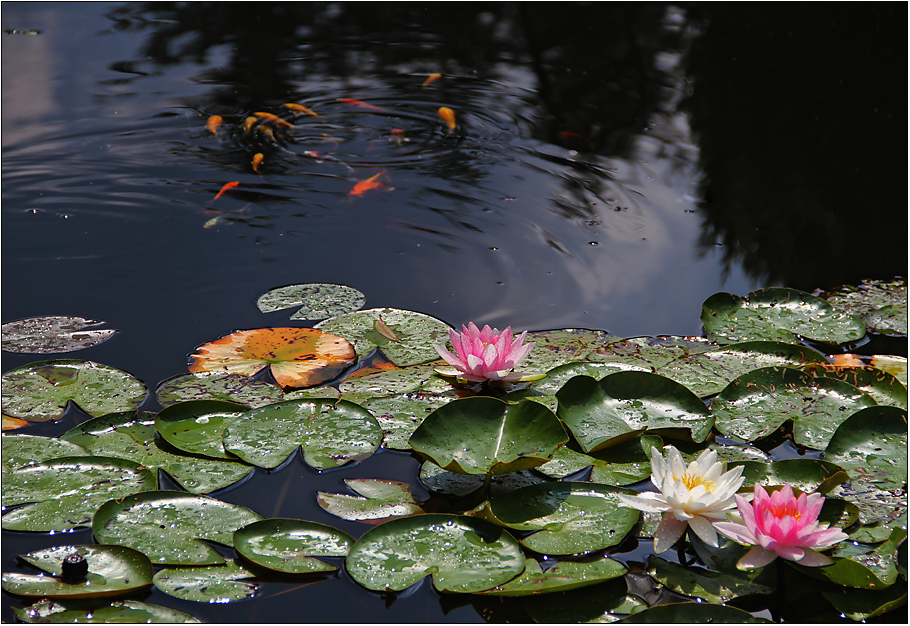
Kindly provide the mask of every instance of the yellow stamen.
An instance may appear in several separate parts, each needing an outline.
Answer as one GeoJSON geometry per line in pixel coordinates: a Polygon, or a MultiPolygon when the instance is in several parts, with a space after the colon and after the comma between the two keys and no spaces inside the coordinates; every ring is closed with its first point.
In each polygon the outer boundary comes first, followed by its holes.
{"type": "Polygon", "coordinates": [[[705,480],[703,476],[699,475],[691,475],[687,473],[680,478],[676,479],[682,481],[689,491],[699,485],[704,486],[707,492],[711,492],[715,483],[709,480],[705,480]]]}
{"type": "Polygon", "coordinates": [[[801,511],[797,508],[791,505],[786,505],[782,506],[772,506],[768,507],[774,516],[779,519],[788,515],[794,517],[799,520],[801,516],[801,511]]]}

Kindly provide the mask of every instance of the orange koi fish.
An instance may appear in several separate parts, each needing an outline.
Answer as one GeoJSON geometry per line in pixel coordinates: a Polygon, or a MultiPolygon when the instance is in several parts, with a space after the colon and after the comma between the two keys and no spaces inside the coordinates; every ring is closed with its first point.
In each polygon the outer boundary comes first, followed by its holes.
{"type": "Polygon", "coordinates": [[[206,125],[207,129],[213,134],[218,135],[218,128],[223,121],[222,117],[217,115],[213,115],[208,118],[206,125]]]}
{"type": "Polygon", "coordinates": [[[264,125],[257,126],[257,130],[266,136],[272,141],[278,143],[274,133],[272,127],[264,125]]]}
{"type": "Polygon", "coordinates": [[[378,173],[368,179],[357,182],[348,195],[351,196],[358,196],[362,195],[368,191],[378,188],[386,186],[386,183],[377,180],[380,175],[385,171],[378,173]]]}
{"type": "Polygon", "coordinates": [[[339,98],[338,101],[342,102],[356,105],[365,108],[379,111],[383,110],[381,107],[360,101],[360,100],[345,98],[339,98]]]}
{"type": "Polygon", "coordinates": [[[259,173],[259,166],[262,162],[265,156],[261,153],[257,153],[253,156],[252,163],[252,168],[254,172],[259,173]]]}
{"type": "Polygon", "coordinates": [[[248,133],[257,120],[257,118],[253,116],[249,116],[244,119],[243,127],[244,133],[248,133]]]}
{"type": "Polygon", "coordinates": [[[257,117],[273,123],[287,127],[292,127],[293,125],[285,120],[276,115],[270,113],[264,112],[254,112],[253,115],[257,117]]]}
{"type": "Polygon", "coordinates": [[[234,182],[229,182],[223,185],[223,186],[213,200],[213,202],[217,200],[222,195],[227,191],[236,187],[240,184],[239,181],[232,181],[234,182]]]}
{"type": "Polygon", "coordinates": [[[441,119],[448,125],[450,131],[454,131],[456,127],[455,117],[455,113],[451,108],[447,107],[440,107],[438,110],[438,114],[441,119]]]}
{"type": "Polygon", "coordinates": [[[434,73],[429,75],[422,85],[422,87],[426,87],[437,80],[442,77],[441,73],[434,73]]]}
{"type": "Polygon", "coordinates": [[[322,117],[310,109],[302,105],[295,103],[285,103],[283,106],[293,111],[316,117],[322,117]]]}

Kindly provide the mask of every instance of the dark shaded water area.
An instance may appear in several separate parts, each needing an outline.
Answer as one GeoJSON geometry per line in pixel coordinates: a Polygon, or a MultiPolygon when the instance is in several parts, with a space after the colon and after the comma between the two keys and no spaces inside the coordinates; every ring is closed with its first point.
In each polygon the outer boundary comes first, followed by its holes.
{"type": "MultiPolygon", "coordinates": [[[[596,328],[621,336],[701,333],[701,303],[718,290],[744,295],[755,287],[786,286],[808,291],[907,274],[907,7],[903,4],[768,5],[747,3],[78,3],[2,2],[2,320],[45,315],[76,315],[104,321],[121,332],[105,344],[62,357],[88,359],[127,370],[150,386],[186,370],[187,356],[196,346],[238,329],[291,325],[287,311],[260,314],[255,298],[276,286],[312,282],[345,284],[364,292],[368,308],[388,306],[430,314],[456,326],[469,321],[514,329],[596,328]],[[287,114],[283,102],[303,103],[322,117],[296,116],[294,130],[276,143],[240,130],[244,117],[258,111],[287,114]],[[378,174],[385,186],[360,196],[348,195],[356,183],[378,174]],[[457,127],[451,133],[436,112],[443,105],[456,111],[457,127]],[[218,136],[205,129],[211,114],[225,118],[218,136]],[[213,203],[214,195],[230,180],[241,184],[213,203]],[[256,173],[250,163],[257,151],[265,156],[256,173]],[[363,100],[381,110],[342,101],[363,100]],[[402,128],[406,142],[389,134],[402,128]]],[[[267,583],[256,600],[225,606],[183,602],[155,591],[139,599],[185,611],[207,621],[434,622],[502,621],[495,602],[437,595],[426,581],[413,591],[386,597],[365,591],[342,573],[309,583],[267,583]]],[[[334,518],[316,505],[314,491],[344,492],[343,478],[383,478],[416,483],[418,463],[406,454],[384,451],[360,464],[318,474],[299,459],[215,496],[252,508],[264,516],[308,518],[358,536],[370,527],[334,518]]],[[[59,536],[3,532],[2,569],[20,569],[13,555],[59,543],[59,536]]],[[[25,430],[57,436],[86,418],[72,411],[57,423],[25,430]]],[[[2,353],[3,371],[44,357],[2,353]]],[[[20,601],[4,593],[3,621],[20,601]]],[[[92,541],[87,530],[71,534],[73,544],[92,541]]]]}

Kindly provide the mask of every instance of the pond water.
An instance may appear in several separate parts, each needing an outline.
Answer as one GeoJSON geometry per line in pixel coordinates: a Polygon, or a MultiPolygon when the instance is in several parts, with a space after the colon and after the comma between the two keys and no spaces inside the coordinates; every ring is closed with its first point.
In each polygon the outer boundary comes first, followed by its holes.
{"type": "MultiPolygon", "coordinates": [[[[287,311],[260,314],[255,298],[276,286],[309,282],[348,284],[367,295],[366,309],[385,306],[428,313],[456,326],[469,321],[514,329],[591,328],[626,337],[663,334],[700,335],[701,302],[719,290],[743,295],[755,288],[779,285],[809,290],[907,274],[906,66],[904,5],[837,5],[826,8],[646,3],[91,3],[3,2],[2,7],[2,321],[42,315],[77,315],[106,322],[121,332],[105,344],[66,357],[95,360],[130,372],[150,386],[184,371],[193,348],[237,329],[290,325],[287,311]],[[261,110],[291,119],[287,102],[304,104],[321,116],[296,115],[295,127],[277,140],[241,130],[245,117],[261,110]],[[351,194],[358,180],[384,183],[363,195],[351,194]],[[443,105],[456,112],[452,131],[436,113],[443,105]],[[217,135],[205,128],[212,114],[224,118],[217,135]],[[240,184],[213,202],[225,182],[240,184]]],[[[268,583],[255,601],[220,607],[184,602],[153,591],[145,601],[181,609],[207,621],[299,621],[342,622],[483,622],[489,607],[436,594],[426,582],[403,598],[369,593],[341,573],[314,584],[268,583]]],[[[216,495],[271,517],[299,517],[335,526],[357,537],[367,528],[326,514],[315,504],[314,490],[344,492],[343,478],[385,478],[415,483],[418,464],[411,456],[386,450],[358,465],[319,474],[299,460],[216,495]]],[[[3,531],[3,571],[16,568],[15,554],[58,543],[56,537],[3,531]]],[[[58,423],[26,430],[57,436],[86,417],[71,411],[58,423]]],[[[42,357],[3,353],[3,371],[42,357]]],[[[3,621],[19,601],[4,593],[3,621]]],[[[72,543],[91,542],[89,530],[73,533],[72,543]]]]}

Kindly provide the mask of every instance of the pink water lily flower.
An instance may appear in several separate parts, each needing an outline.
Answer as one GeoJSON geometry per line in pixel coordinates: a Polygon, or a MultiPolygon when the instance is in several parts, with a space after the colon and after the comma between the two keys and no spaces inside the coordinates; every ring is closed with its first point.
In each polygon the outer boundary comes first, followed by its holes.
{"type": "Polygon", "coordinates": [[[437,352],[453,368],[436,368],[437,372],[445,376],[452,376],[472,382],[495,381],[519,382],[542,379],[545,374],[532,374],[513,371],[514,367],[525,358],[533,347],[535,343],[523,344],[527,331],[514,339],[510,327],[501,333],[496,329],[492,329],[487,325],[481,330],[472,322],[462,328],[464,332],[458,333],[450,328],[449,335],[455,354],[450,352],[442,346],[435,345],[437,352]]]}
{"type": "Polygon", "coordinates": [[[736,565],[741,569],[751,569],[764,566],[779,556],[806,566],[816,567],[832,564],[832,559],[816,551],[829,547],[848,537],[839,528],[828,528],[828,523],[819,523],[817,519],[825,498],[816,492],[810,495],[802,494],[797,498],[789,484],[770,495],[761,485],[754,484],[754,497],[751,504],[743,496],[735,495],[738,511],[743,523],[719,522],[714,525],[716,530],[739,543],[754,546],[736,565]]]}

